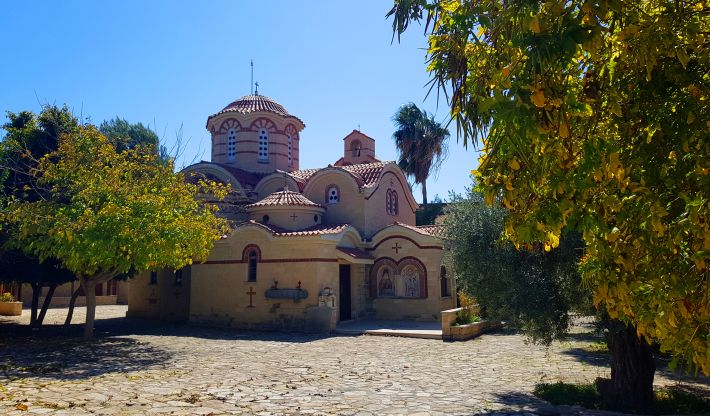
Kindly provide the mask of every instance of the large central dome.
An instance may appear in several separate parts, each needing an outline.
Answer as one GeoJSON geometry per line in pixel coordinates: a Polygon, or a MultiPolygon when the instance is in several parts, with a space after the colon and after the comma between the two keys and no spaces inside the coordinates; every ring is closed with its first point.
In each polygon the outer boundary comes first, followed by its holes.
{"type": "Polygon", "coordinates": [[[227,105],[224,109],[209,118],[228,112],[237,112],[243,114],[247,114],[255,112],[270,112],[285,117],[293,117],[282,105],[270,98],[262,95],[248,95],[240,98],[227,105]]]}

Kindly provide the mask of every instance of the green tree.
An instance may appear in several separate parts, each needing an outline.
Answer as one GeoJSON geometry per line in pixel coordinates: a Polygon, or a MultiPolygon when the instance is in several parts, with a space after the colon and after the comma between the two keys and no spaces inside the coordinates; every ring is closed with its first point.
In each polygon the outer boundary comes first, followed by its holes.
{"type": "Polygon", "coordinates": [[[499,206],[486,205],[481,194],[469,191],[467,199],[457,195],[453,195],[446,211],[445,226],[445,239],[447,247],[447,262],[451,265],[459,283],[472,295],[491,319],[504,320],[519,328],[534,341],[547,344],[566,335],[570,325],[569,312],[574,311],[591,311],[591,292],[581,286],[581,276],[577,269],[577,262],[581,256],[583,245],[580,238],[572,233],[564,238],[559,247],[547,253],[541,246],[529,251],[518,251],[511,242],[503,237],[506,210],[499,206]]]}
{"type": "Polygon", "coordinates": [[[393,136],[399,155],[398,163],[406,175],[413,178],[416,183],[422,185],[423,206],[427,208],[427,194],[426,181],[431,174],[437,171],[446,157],[447,151],[447,141],[450,135],[449,131],[439,123],[435,121],[434,116],[420,109],[414,103],[409,103],[398,109],[393,118],[396,129],[393,136]]]}
{"type": "Polygon", "coordinates": [[[222,198],[228,190],[225,186],[213,182],[187,183],[182,174],[174,174],[172,163],[157,163],[157,155],[139,148],[117,152],[113,144],[93,126],[83,126],[70,133],[61,136],[58,150],[42,158],[35,172],[36,182],[51,197],[35,201],[11,200],[5,210],[7,221],[18,232],[12,240],[14,247],[44,259],[55,258],[66,268],[76,275],[86,296],[87,314],[84,336],[92,338],[95,313],[95,286],[125,273],[161,268],[178,269],[193,262],[205,260],[215,241],[227,232],[226,220],[214,216],[215,205],[203,203],[195,197],[206,192],[222,198]]]}
{"type": "Polygon", "coordinates": [[[504,234],[522,247],[542,241],[547,250],[557,246],[564,228],[577,228],[586,242],[586,253],[581,266],[584,280],[594,289],[594,303],[628,326],[610,335],[612,381],[598,384],[606,398],[624,408],[644,409],[651,403],[654,366],[648,342],[653,342],[710,375],[710,280],[707,269],[710,253],[710,139],[710,74],[710,6],[707,1],[537,0],[521,2],[400,0],[390,12],[395,33],[400,34],[412,21],[427,20],[429,70],[437,86],[448,94],[451,112],[460,136],[481,146],[482,155],[476,176],[489,203],[499,196],[509,211],[504,234]]]}
{"type": "Polygon", "coordinates": [[[159,137],[154,131],[140,123],[131,123],[124,119],[118,116],[110,120],[102,122],[98,130],[111,141],[119,152],[139,147],[157,152],[160,156],[160,160],[164,163],[170,158],[166,148],[160,144],[159,137]]]}
{"type": "Polygon", "coordinates": [[[0,256],[0,281],[5,282],[28,283],[32,289],[31,311],[30,318],[30,326],[36,327],[41,326],[56,289],[59,285],[76,280],[73,274],[59,265],[58,261],[48,258],[43,262],[39,262],[36,256],[28,255],[19,250],[3,250],[0,256]],[[39,308],[39,301],[43,287],[48,287],[43,304],[39,308]]]}
{"type": "MultiPolygon", "coordinates": [[[[78,127],[79,123],[67,106],[59,107],[52,105],[45,105],[38,116],[28,110],[19,113],[7,112],[8,122],[2,126],[6,133],[0,143],[0,208],[4,207],[4,202],[10,198],[32,201],[47,197],[47,193],[39,192],[39,188],[35,187],[32,172],[36,167],[40,158],[57,149],[59,135],[67,133],[78,127]]],[[[56,288],[60,284],[75,280],[74,275],[59,266],[56,260],[49,258],[42,262],[35,256],[5,247],[9,236],[9,231],[0,224],[0,280],[29,284],[32,289],[31,316],[30,326],[41,325],[56,288]],[[44,287],[49,288],[40,310],[38,305],[41,292],[44,287]]]]}

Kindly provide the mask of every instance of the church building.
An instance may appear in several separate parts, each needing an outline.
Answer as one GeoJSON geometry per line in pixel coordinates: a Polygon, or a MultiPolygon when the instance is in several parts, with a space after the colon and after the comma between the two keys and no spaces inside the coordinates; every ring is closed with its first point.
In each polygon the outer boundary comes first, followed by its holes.
{"type": "Polygon", "coordinates": [[[219,215],[227,217],[232,225],[231,233],[216,243],[207,261],[177,271],[161,270],[141,274],[130,282],[128,316],[187,322],[196,324],[256,329],[322,331],[334,329],[338,322],[363,319],[438,321],[441,311],[455,307],[455,284],[442,266],[443,246],[436,226],[415,226],[415,212],[418,207],[401,169],[393,162],[378,160],[376,153],[376,140],[355,129],[343,138],[343,154],[325,168],[300,169],[301,134],[306,124],[275,101],[257,93],[236,100],[208,118],[206,126],[211,135],[211,162],[203,161],[183,169],[188,180],[201,177],[231,184],[232,192],[220,205],[219,215]]]}

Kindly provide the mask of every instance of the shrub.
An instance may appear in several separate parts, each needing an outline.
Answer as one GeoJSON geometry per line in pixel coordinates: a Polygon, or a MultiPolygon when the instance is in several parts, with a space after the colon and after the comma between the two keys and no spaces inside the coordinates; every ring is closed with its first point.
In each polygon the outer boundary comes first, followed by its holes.
{"type": "Polygon", "coordinates": [[[0,294],[0,302],[14,302],[15,300],[14,296],[10,293],[9,292],[5,292],[5,293],[0,294]]]}
{"type": "Polygon", "coordinates": [[[461,309],[457,313],[457,318],[455,322],[456,325],[463,325],[476,322],[480,320],[480,309],[478,303],[475,298],[464,291],[459,291],[458,296],[459,302],[461,309]]]}

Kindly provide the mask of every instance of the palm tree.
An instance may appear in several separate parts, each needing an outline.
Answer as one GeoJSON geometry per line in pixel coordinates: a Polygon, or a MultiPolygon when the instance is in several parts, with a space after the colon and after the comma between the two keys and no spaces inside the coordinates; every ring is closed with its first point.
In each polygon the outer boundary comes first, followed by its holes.
{"type": "Polygon", "coordinates": [[[396,127],[393,137],[399,154],[398,164],[408,177],[413,178],[415,183],[421,184],[423,203],[425,210],[427,206],[427,194],[426,181],[431,174],[437,172],[447,155],[447,141],[450,135],[448,130],[434,119],[433,115],[421,110],[413,103],[409,103],[399,108],[393,117],[393,121],[396,127]]]}

